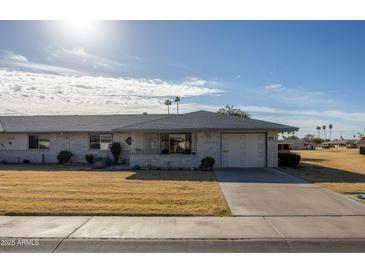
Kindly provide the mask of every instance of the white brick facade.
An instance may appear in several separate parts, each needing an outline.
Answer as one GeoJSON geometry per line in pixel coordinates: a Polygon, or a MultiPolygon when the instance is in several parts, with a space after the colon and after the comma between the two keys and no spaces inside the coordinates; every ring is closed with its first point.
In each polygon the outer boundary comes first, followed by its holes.
{"type": "Polygon", "coordinates": [[[78,133],[66,134],[55,133],[53,134],[41,134],[40,136],[49,139],[50,143],[50,149],[28,149],[28,134],[0,134],[0,161],[5,161],[11,163],[21,163],[25,160],[28,160],[33,163],[42,163],[44,158],[44,163],[57,163],[57,156],[60,151],[64,150],[68,150],[73,153],[72,162],[85,162],[85,155],[89,153],[93,154],[96,157],[101,156],[106,157],[109,153],[108,151],[89,149],[89,134],[85,133],[76,134],[78,133]]]}
{"type": "MultiPolygon", "coordinates": [[[[145,167],[150,166],[164,168],[189,168],[198,167],[202,158],[209,156],[215,158],[215,167],[221,167],[221,132],[209,131],[211,132],[197,132],[192,134],[193,150],[195,154],[189,155],[173,155],[143,154],[143,150],[144,146],[143,141],[143,133],[117,133],[113,134],[113,141],[121,143],[122,147],[122,152],[121,159],[130,164],[131,167],[136,166],[145,167]],[[130,136],[132,139],[132,144],[128,145],[125,141],[130,136]]],[[[89,133],[75,133],[63,134],[59,133],[49,134],[40,134],[50,140],[50,149],[28,149],[28,134],[6,134],[0,133],[0,161],[6,161],[10,163],[21,163],[25,160],[29,160],[33,163],[42,163],[43,159],[46,163],[56,163],[58,153],[62,150],[70,150],[73,154],[72,162],[85,162],[85,154],[92,153],[94,157],[111,155],[109,151],[101,150],[89,149],[89,133]]],[[[277,132],[267,132],[267,167],[277,167],[278,161],[277,157],[278,155],[277,132]]]]}

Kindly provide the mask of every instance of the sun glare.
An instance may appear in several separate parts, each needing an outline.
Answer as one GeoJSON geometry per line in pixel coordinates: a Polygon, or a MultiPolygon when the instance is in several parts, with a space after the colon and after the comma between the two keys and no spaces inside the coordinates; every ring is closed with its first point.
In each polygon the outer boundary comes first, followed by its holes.
{"type": "Polygon", "coordinates": [[[67,31],[74,34],[79,35],[83,35],[87,36],[91,34],[95,31],[96,26],[95,21],[83,20],[73,20],[71,21],[64,21],[64,25],[67,31]]]}

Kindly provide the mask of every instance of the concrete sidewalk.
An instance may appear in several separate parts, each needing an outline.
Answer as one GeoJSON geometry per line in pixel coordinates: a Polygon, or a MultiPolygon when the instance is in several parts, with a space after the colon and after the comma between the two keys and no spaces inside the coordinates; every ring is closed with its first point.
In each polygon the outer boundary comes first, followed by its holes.
{"type": "Polygon", "coordinates": [[[0,252],[15,252],[19,251],[32,252],[156,252],[283,252],[313,252],[317,251],[326,252],[330,251],[335,252],[343,251],[354,252],[365,251],[365,216],[307,216],[285,217],[34,217],[0,216],[0,237],[1,241],[0,252]],[[18,240],[26,239],[40,240],[39,245],[18,244],[18,240]]]}

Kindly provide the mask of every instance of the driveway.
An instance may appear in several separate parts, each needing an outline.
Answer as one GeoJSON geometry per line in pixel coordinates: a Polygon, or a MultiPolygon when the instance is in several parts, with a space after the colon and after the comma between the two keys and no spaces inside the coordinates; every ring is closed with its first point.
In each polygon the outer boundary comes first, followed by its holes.
{"type": "Polygon", "coordinates": [[[365,215],[365,205],[345,196],[323,189],[314,184],[308,183],[298,178],[275,169],[218,169],[214,172],[233,215],[238,216],[361,216],[365,215]]]}

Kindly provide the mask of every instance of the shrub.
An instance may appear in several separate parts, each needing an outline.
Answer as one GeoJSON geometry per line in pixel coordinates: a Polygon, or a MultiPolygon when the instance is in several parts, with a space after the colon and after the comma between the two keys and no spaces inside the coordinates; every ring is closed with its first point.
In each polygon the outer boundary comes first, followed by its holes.
{"type": "Polygon", "coordinates": [[[365,155],[365,147],[360,147],[359,149],[359,153],[363,155],[365,155]]]}
{"type": "Polygon", "coordinates": [[[200,169],[201,168],[203,170],[212,170],[214,166],[215,162],[215,159],[212,157],[209,156],[204,158],[201,161],[200,169]]]}
{"type": "Polygon", "coordinates": [[[85,157],[85,161],[86,159],[87,163],[91,164],[94,163],[94,158],[93,154],[86,154],[85,157]]]}
{"type": "Polygon", "coordinates": [[[118,164],[118,160],[119,156],[120,155],[122,150],[121,145],[120,143],[116,142],[112,143],[112,144],[110,148],[110,150],[114,158],[114,162],[117,164],[118,164]]]}
{"type": "Polygon", "coordinates": [[[103,168],[104,168],[111,165],[112,163],[113,165],[113,161],[108,157],[97,157],[94,162],[94,168],[98,169],[103,168]]]}
{"type": "Polygon", "coordinates": [[[293,153],[279,153],[279,165],[281,166],[296,167],[299,165],[301,158],[301,156],[297,154],[293,153]]]}
{"type": "Polygon", "coordinates": [[[64,150],[60,152],[59,153],[57,157],[57,158],[59,162],[59,163],[63,164],[67,163],[71,159],[73,155],[70,151],[64,150]]]}

